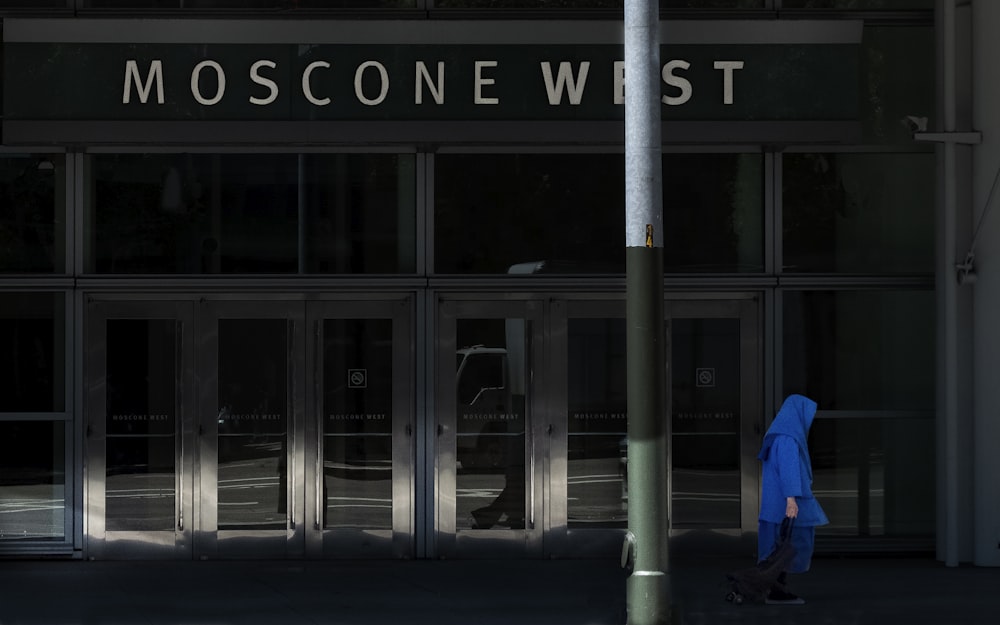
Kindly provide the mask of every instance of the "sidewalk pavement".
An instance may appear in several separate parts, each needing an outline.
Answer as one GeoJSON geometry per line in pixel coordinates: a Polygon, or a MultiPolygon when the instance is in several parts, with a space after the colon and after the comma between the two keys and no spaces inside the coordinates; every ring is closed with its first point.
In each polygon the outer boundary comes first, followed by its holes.
{"type": "MultiPolygon", "coordinates": [[[[599,560],[297,561],[115,562],[0,560],[0,625],[561,625],[625,625],[626,578],[617,561],[599,560]]],[[[1000,624],[1000,568],[950,567],[926,558],[814,558],[812,572],[789,579],[792,589],[808,601],[802,606],[733,605],[725,600],[724,572],[747,566],[746,562],[721,558],[681,559],[671,562],[673,625],[725,625],[731,623],[781,625],[995,625],[1000,624]]]]}

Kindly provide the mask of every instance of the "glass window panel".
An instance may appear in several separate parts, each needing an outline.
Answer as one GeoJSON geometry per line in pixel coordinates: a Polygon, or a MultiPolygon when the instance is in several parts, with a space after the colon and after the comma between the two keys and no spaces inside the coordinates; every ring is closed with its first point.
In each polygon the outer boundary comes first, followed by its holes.
{"type": "Polygon", "coordinates": [[[325,504],[323,526],[392,529],[392,391],[393,375],[392,322],[388,319],[328,319],[323,321],[323,381],[324,387],[323,424],[323,487],[325,504]]]}
{"type": "Polygon", "coordinates": [[[66,540],[65,514],[66,510],[65,424],[61,422],[23,421],[0,421],[0,541],[33,540],[60,541],[66,540]]]}
{"type": "Polygon", "coordinates": [[[740,413],[741,399],[740,346],[740,321],[736,318],[674,318],[671,322],[671,380],[672,426],[671,441],[672,473],[672,524],[677,527],[740,527],[740,413]]]}
{"type": "Polygon", "coordinates": [[[0,8],[26,8],[37,9],[50,8],[66,8],[68,0],[0,0],[0,8]]]}
{"type": "Polygon", "coordinates": [[[318,154],[301,156],[305,177],[305,202],[307,209],[305,252],[308,273],[414,273],[416,264],[416,176],[415,155],[372,154],[318,154]]]}
{"type": "MultiPolygon", "coordinates": [[[[445,154],[435,158],[435,265],[437,273],[624,273],[624,157],[620,154],[469,155],[445,154]]],[[[763,270],[763,175],[761,154],[667,154],[663,155],[665,271],[674,272],[755,272],[763,270]]]]}
{"type": "MultiPolygon", "coordinates": [[[[434,0],[434,6],[438,8],[475,8],[498,9],[534,8],[557,9],[570,9],[593,8],[622,9],[624,5],[624,0],[559,0],[555,3],[550,0],[434,0]]],[[[660,0],[659,7],[666,9],[715,9],[738,8],[763,8],[765,0],[660,0]]]]}
{"type": "Polygon", "coordinates": [[[498,527],[522,530],[525,526],[525,338],[525,321],[520,319],[458,319],[457,338],[459,347],[457,375],[456,480],[456,529],[487,529],[498,527]]]}
{"type": "Polygon", "coordinates": [[[168,531],[174,528],[176,490],[177,336],[176,321],[169,319],[111,319],[107,321],[106,392],[106,495],[105,526],[108,531],[168,531]]]}
{"type": "Polygon", "coordinates": [[[784,394],[800,393],[814,399],[822,410],[933,410],[935,405],[935,303],[933,290],[900,290],[785,291],[783,295],[783,370],[784,394]]]}
{"type": "Polygon", "coordinates": [[[36,154],[0,157],[0,273],[65,273],[65,160],[62,154],[36,154]]]}
{"type": "Polygon", "coordinates": [[[763,162],[761,154],[664,154],[662,158],[664,250],[665,271],[678,273],[715,272],[763,272],[763,162]]]}
{"type": "Polygon", "coordinates": [[[282,529],[286,528],[288,468],[287,460],[288,418],[288,322],[283,319],[220,319],[219,324],[219,343],[218,382],[219,386],[218,493],[218,529],[282,529]]]}
{"type": "Polygon", "coordinates": [[[662,8],[720,9],[727,8],[763,8],[765,5],[765,0],[660,0],[659,5],[662,8]]]}
{"type": "Polygon", "coordinates": [[[908,116],[935,119],[935,44],[933,27],[888,27],[865,27],[862,40],[859,109],[861,113],[863,141],[872,144],[912,144],[912,133],[903,120],[908,116]]]}
{"type": "Polygon", "coordinates": [[[96,8],[178,9],[279,9],[283,10],[337,8],[411,8],[416,6],[416,0],[84,0],[85,7],[96,8]]]}
{"type": "Polygon", "coordinates": [[[65,408],[65,318],[64,293],[0,293],[0,353],[4,354],[0,361],[0,412],[62,412],[65,408]]]}
{"type": "Polygon", "coordinates": [[[568,390],[568,411],[567,514],[569,527],[627,527],[627,451],[626,326],[624,318],[607,319],[570,319],[568,326],[568,390]]]}
{"type": "Polygon", "coordinates": [[[844,153],[803,154],[788,153],[782,157],[783,167],[782,215],[783,223],[783,272],[881,274],[932,273],[934,268],[934,224],[936,162],[934,153],[848,154],[844,153]]]}
{"type": "Polygon", "coordinates": [[[934,8],[935,0],[779,0],[783,8],[830,9],[861,10],[930,10],[934,8]]]}
{"type": "Polygon", "coordinates": [[[413,272],[415,264],[415,156],[407,155],[184,154],[94,155],[92,212],[85,244],[88,271],[99,273],[225,274],[240,273],[386,273],[413,272]]]}
{"type": "Polygon", "coordinates": [[[809,444],[814,473],[813,490],[830,519],[830,524],[816,530],[823,534],[843,536],[882,536],[895,537],[932,536],[935,531],[935,448],[934,419],[901,419],[851,418],[847,419],[817,419],[811,428],[809,444]]]}
{"type": "Polygon", "coordinates": [[[624,162],[621,154],[496,155],[444,154],[435,158],[435,265],[437,273],[454,274],[481,273],[519,273],[517,266],[545,262],[542,271],[567,273],[624,272],[624,162]]]}

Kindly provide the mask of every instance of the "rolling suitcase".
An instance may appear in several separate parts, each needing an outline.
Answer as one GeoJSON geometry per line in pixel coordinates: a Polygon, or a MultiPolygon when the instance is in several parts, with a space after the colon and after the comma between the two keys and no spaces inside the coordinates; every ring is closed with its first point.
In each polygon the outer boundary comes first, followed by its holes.
{"type": "Polygon", "coordinates": [[[795,520],[787,517],[782,522],[778,540],[772,552],[755,566],[730,573],[726,575],[730,590],[726,597],[727,601],[740,605],[746,601],[763,601],[772,587],[776,584],[779,575],[786,570],[796,555],[796,550],[792,544],[791,535],[795,520]]]}

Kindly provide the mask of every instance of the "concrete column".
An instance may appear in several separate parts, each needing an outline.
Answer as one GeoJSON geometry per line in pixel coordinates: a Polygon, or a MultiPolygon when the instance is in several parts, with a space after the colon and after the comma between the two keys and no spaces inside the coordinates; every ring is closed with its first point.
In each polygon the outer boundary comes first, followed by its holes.
{"type": "Polygon", "coordinates": [[[982,143],[972,149],[972,224],[975,249],[976,282],[964,287],[972,290],[973,414],[972,424],[973,456],[973,563],[982,566],[1000,566],[1000,431],[1000,270],[1000,188],[989,198],[1000,167],[1000,75],[1000,3],[995,0],[973,0],[971,26],[972,34],[972,127],[982,132],[982,143]]]}

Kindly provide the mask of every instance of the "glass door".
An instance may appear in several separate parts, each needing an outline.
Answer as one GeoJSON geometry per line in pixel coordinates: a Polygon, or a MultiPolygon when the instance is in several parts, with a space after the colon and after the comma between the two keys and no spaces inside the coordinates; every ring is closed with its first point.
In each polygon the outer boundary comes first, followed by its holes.
{"type": "Polygon", "coordinates": [[[304,428],[304,307],[301,301],[201,301],[199,313],[198,355],[201,386],[197,430],[200,452],[196,469],[200,485],[200,520],[196,556],[203,558],[280,558],[304,556],[304,428]]]}
{"type": "Polygon", "coordinates": [[[542,302],[535,301],[465,300],[440,300],[437,313],[436,417],[437,439],[436,469],[438,490],[436,504],[438,554],[447,557],[522,557],[541,554],[543,482],[549,430],[544,424],[542,404],[534,390],[545,387],[542,372],[542,302]]]}
{"type": "Polygon", "coordinates": [[[85,445],[88,513],[86,526],[88,555],[99,558],[190,558],[194,523],[193,468],[193,394],[187,390],[193,387],[191,304],[183,302],[124,302],[87,300],[86,313],[86,432],[85,445]]]}
{"type": "MultiPolygon", "coordinates": [[[[664,493],[670,500],[672,549],[745,553],[747,536],[756,531],[757,489],[756,450],[760,420],[760,348],[756,298],[726,294],[715,299],[665,301],[666,399],[669,423],[668,478],[664,493]]],[[[545,540],[545,554],[560,557],[615,557],[620,554],[624,532],[628,525],[627,359],[625,301],[617,298],[552,300],[549,304],[549,343],[551,348],[554,431],[550,445],[550,482],[545,506],[552,516],[545,540]]]]}
{"type": "Polygon", "coordinates": [[[668,301],[665,307],[670,329],[670,437],[668,449],[671,502],[671,525],[677,546],[699,550],[720,549],[738,552],[752,551],[758,508],[758,465],[756,457],[760,440],[761,414],[760,347],[757,297],[734,299],[730,296],[725,299],[679,300],[668,301]]]}
{"type": "Polygon", "coordinates": [[[311,415],[306,424],[306,515],[308,531],[308,549],[311,557],[410,557],[413,548],[412,493],[414,379],[412,369],[414,350],[411,338],[411,298],[397,300],[311,302],[307,310],[310,339],[307,343],[307,370],[311,372],[308,403],[311,415]]]}
{"type": "Polygon", "coordinates": [[[627,436],[627,375],[625,301],[617,298],[604,300],[557,300],[550,303],[553,374],[553,387],[557,418],[551,449],[552,479],[548,507],[552,512],[552,526],[546,540],[546,552],[557,557],[616,557],[620,554],[624,531],[628,527],[627,436]]]}

